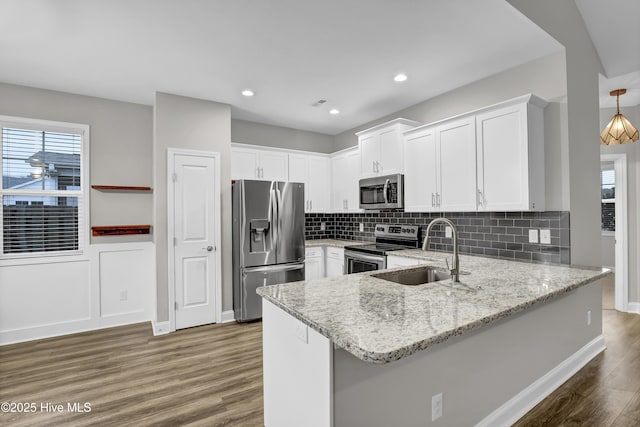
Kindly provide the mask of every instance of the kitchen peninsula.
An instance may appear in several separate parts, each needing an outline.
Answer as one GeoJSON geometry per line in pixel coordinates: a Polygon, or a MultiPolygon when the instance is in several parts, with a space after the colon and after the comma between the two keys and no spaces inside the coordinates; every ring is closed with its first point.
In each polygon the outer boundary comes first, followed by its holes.
{"type": "MultiPolygon", "coordinates": [[[[601,321],[601,294],[599,280],[608,275],[609,271],[466,256],[460,256],[461,282],[442,281],[414,286],[401,285],[375,277],[376,271],[338,277],[263,287],[257,290],[263,299],[265,426],[312,425],[324,426],[503,425],[513,422],[604,349],[601,321]]],[[[448,254],[406,249],[395,254],[420,260],[443,270],[448,254]]]]}

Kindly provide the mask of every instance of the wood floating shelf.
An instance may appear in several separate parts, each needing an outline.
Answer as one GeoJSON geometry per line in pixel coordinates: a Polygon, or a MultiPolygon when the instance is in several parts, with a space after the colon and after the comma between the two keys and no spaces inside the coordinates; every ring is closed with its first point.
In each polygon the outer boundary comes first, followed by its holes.
{"type": "Polygon", "coordinates": [[[105,185],[93,185],[90,187],[97,190],[106,191],[133,191],[148,192],[152,191],[152,188],[147,186],[127,186],[105,185]]]}
{"type": "Polygon", "coordinates": [[[122,235],[145,234],[150,234],[151,225],[118,225],[114,226],[91,226],[93,236],[109,236],[122,235]]]}

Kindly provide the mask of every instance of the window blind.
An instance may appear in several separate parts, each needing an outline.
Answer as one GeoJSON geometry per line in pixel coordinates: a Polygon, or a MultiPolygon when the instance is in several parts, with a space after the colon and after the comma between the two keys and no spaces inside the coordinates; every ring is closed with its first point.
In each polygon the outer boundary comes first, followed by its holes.
{"type": "Polygon", "coordinates": [[[83,202],[83,195],[81,191],[82,163],[81,159],[82,145],[82,134],[52,132],[44,130],[2,127],[2,186],[0,192],[2,199],[2,254],[67,252],[79,250],[80,234],[79,220],[83,202]]]}

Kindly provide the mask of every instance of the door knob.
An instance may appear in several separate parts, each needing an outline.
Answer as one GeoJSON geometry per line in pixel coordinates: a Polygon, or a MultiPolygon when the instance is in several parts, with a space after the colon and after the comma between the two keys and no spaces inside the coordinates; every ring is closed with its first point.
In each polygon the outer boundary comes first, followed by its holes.
{"type": "Polygon", "coordinates": [[[213,246],[209,245],[211,246],[207,246],[206,248],[202,248],[205,249],[210,252],[213,251],[213,246]]]}

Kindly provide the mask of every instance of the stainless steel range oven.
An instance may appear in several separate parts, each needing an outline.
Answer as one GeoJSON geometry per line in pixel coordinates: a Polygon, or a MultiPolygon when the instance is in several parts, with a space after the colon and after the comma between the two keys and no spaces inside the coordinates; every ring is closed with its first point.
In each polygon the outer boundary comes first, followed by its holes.
{"type": "Polygon", "coordinates": [[[398,250],[420,248],[421,230],[420,226],[408,225],[376,224],[375,229],[375,243],[370,244],[346,246],[344,253],[344,273],[346,274],[385,269],[386,267],[387,253],[398,250]]]}

